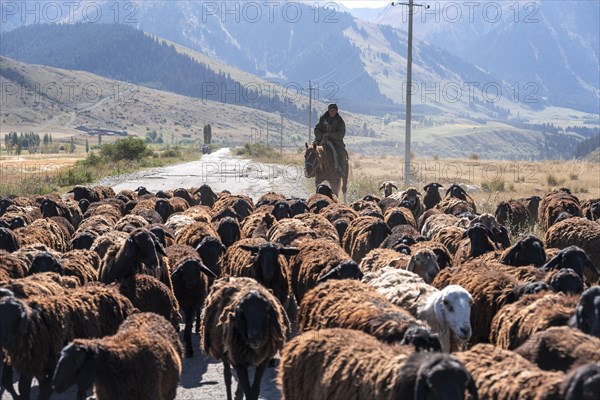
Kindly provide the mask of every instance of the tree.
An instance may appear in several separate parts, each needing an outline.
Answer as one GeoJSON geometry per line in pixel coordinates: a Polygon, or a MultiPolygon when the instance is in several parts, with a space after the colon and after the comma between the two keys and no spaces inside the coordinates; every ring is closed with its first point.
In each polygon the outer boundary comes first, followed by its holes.
{"type": "Polygon", "coordinates": [[[146,143],[156,143],[157,137],[158,136],[156,131],[154,130],[151,131],[146,133],[146,135],[145,139],[146,143]]]}
{"type": "Polygon", "coordinates": [[[102,143],[102,136],[100,132],[98,135],[98,145],[101,145],[102,143]]]}
{"type": "Polygon", "coordinates": [[[86,137],[85,146],[86,154],[89,153],[89,145],[88,140],[86,137]]]}
{"type": "Polygon", "coordinates": [[[70,142],[69,154],[70,153],[74,153],[75,149],[74,137],[71,137],[70,142]]]}
{"type": "Polygon", "coordinates": [[[211,144],[212,136],[212,129],[210,124],[206,124],[203,129],[204,139],[204,144],[211,144]]]}

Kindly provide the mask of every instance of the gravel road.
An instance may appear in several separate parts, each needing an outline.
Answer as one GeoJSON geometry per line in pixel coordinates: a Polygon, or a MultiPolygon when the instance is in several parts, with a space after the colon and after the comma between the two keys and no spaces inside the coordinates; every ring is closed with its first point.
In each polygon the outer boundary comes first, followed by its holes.
{"type": "MultiPolygon", "coordinates": [[[[297,166],[285,166],[259,163],[233,156],[228,148],[223,148],[211,154],[203,156],[201,160],[172,166],[106,178],[96,183],[112,186],[115,192],[124,189],[135,189],[139,186],[144,186],[151,191],[173,189],[181,187],[198,187],[205,183],[210,185],[215,191],[228,190],[232,193],[242,193],[250,196],[256,201],[260,195],[270,191],[276,191],[285,195],[305,198],[310,195],[306,191],[307,184],[301,168],[297,166]]],[[[222,363],[202,356],[199,345],[199,335],[193,334],[192,338],[195,350],[195,357],[183,359],[183,371],[175,400],[217,400],[226,399],[226,391],[224,383],[222,363]]],[[[275,384],[276,368],[268,367],[262,379],[260,400],[279,400],[281,395],[275,384]]],[[[77,391],[73,388],[64,394],[54,394],[51,399],[64,400],[74,400],[77,391]]],[[[34,382],[31,399],[37,399],[37,382],[34,382]]],[[[3,392],[0,400],[10,400],[11,396],[3,392]]],[[[234,378],[232,392],[237,388],[237,382],[234,378]]]]}

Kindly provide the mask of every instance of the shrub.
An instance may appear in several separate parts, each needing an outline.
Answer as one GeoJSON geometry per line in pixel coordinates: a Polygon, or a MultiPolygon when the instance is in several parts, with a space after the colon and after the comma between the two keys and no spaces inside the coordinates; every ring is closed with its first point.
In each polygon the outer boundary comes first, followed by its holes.
{"type": "Polygon", "coordinates": [[[108,160],[113,162],[121,160],[139,160],[144,157],[149,156],[151,153],[146,144],[142,139],[134,137],[129,137],[117,140],[115,143],[103,145],[100,152],[102,156],[108,160]]]}
{"type": "Polygon", "coordinates": [[[237,149],[236,154],[241,156],[245,156],[254,158],[271,159],[279,159],[280,157],[279,153],[272,148],[266,146],[262,144],[254,143],[247,143],[242,147],[237,149]]]}
{"type": "Polygon", "coordinates": [[[575,181],[573,180],[578,180],[578,174],[574,173],[571,172],[569,175],[569,179],[575,181]]]}
{"type": "Polygon", "coordinates": [[[479,160],[479,155],[475,153],[473,153],[469,155],[469,159],[472,160],[479,160]]]}
{"type": "Polygon", "coordinates": [[[481,184],[483,190],[489,192],[501,192],[505,191],[505,182],[503,178],[499,177],[496,177],[492,179],[487,181],[483,181],[481,184]]]}
{"type": "Polygon", "coordinates": [[[565,179],[564,178],[560,179],[555,176],[552,174],[548,174],[547,177],[547,184],[550,186],[555,186],[562,185],[565,181],[565,179]]]}

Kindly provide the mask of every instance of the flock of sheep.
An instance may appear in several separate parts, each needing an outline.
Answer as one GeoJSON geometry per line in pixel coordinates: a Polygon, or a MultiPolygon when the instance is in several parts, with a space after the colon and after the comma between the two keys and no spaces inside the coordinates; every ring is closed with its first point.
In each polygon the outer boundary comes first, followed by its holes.
{"type": "Polygon", "coordinates": [[[39,400],[76,385],[78,400],[93,392],[97,400],[174,399],[182,370],[182,356],[193,357],[192,330],[200,334],[202,353],[223,362],[227,398],[258,400],[262,375],[279,354],[278,383],[285,400],[410,399],[542,399],[592,400],[600,391],[600,199],[581,201],[566,189],[498,204],[495,215],[477,213],[477,203],[458,185],[449,186],[442,198],[438,182],[396,193],[392,182],[382,183],[383,199],[372,194],[350,204],[341,204],[327,186],[321,185],[309,199],[289,199],[271,191],[255,201],[244,195],[213,191],[209,186],[151,193],[143,187],[116,193],[109,187],[76,187],[63,198],[57,195],[1,198],[0,203],[0,344],[3,354],[1,385],[14,399],[29,400],[33,377],[39,381],[39,400]],[[537,224],[546,232],[543,238],[521,233],[537,224]],[[232,367],[238,376],[238,387],[232,396],[232,367]],[[14,370],[19,371],[18,394],[13,385],[14,370]],[[178,335],[180,322],[185,324],[181,341],[178,335]],[[247,368],[255,367],[252,381],[247,368]]]}

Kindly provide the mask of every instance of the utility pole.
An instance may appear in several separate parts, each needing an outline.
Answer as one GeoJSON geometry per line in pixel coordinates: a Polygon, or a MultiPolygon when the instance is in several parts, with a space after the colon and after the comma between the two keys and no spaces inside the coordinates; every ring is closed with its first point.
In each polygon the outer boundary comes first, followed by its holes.
{"type": "Polygon", "coordinates": [[[311,80],[309,80],[309,100],[308,121],[308,143],[311,143],[312,125],[312,91],[313,89],[311,80]]]}
{"type": "Polygon", "coordinates": [[[415,6],[429,8],[429,5],[419,4],[415,5],[413,0],[409,0],[409,3],[404,3],[392,2],[391,6],[402,5],[407,5],[409,9],[408,14],[409,19],[408,24],[408,43],[407,66],[407,76],[406,99],[406,111],[405,134],[405,154],[404,183],[407,187],[410,183],[410,172],[411,150],[411,108],[412,76],[412,42],[413,20],[413,9],[415,6]]]}
{"type": "Polygon", "coordinates": [[[266,146],[269,147],[269,118],[267,115],[266,126],[266,146]]]}

